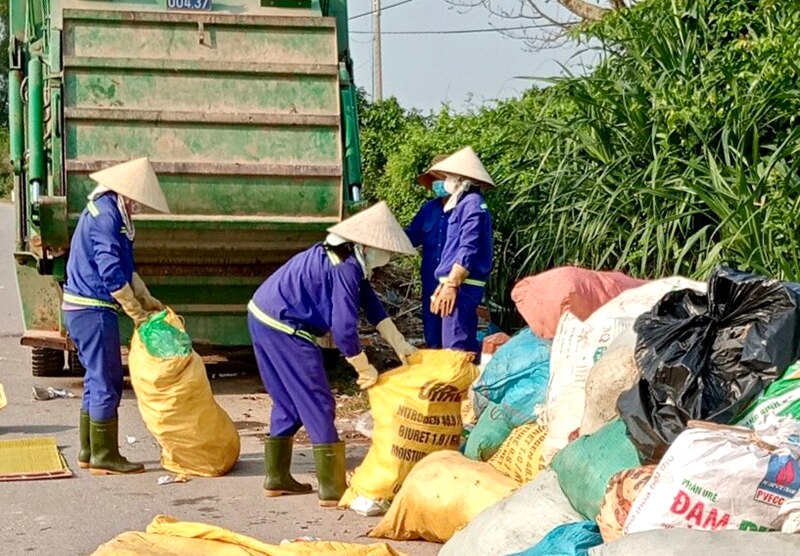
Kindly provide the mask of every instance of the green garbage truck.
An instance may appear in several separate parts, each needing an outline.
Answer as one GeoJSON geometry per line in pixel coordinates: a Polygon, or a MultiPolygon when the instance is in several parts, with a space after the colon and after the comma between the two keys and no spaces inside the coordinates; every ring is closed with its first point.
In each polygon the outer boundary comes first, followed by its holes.
{"type": "MultiPolygon", "coordinates": [[[[63,324],[60,307],[71,233],[94,185],[88,174],[112,164],[144,156],[150,157],[172,210],[171,215],[145,214],[137,216],[135,250],[138,269],[154,294],[181,314],[195,343],[212,347],[249,345],[245,314],[247,301],[260,282],[295,253],[323,237],[326,228],[343,218],[360,194],[361,179],[356,96],[349,50],[347,0],[10,0],[9,126],[16,215],[16,271],[25,329],[22,343],[32,348],[33,375],[61,373],[72,346],[63,324]]],[[[133,331],[130,319],[119,319],[124,342],[133,331]]],[[[74,368],[80,366],[73,354],[67,361],[74,368]]]]}

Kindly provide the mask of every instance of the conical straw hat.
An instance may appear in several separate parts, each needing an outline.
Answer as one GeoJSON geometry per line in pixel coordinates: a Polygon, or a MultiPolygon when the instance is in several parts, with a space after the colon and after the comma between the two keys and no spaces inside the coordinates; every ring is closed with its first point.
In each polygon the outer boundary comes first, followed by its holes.
{"type": "Polygon", "coordinates": [[[441,161],[434,163],[428,171],[418,177],[418,182],[427,188],[430,188],[433,181],[442,174],[451,174],[467,178],[475,181],[486,187],[495,187],[493,180],[484,167],[474,150],[470,147],[465,147],[441,161]]]}
{"type": "Polygon", "coordinates": [[[162,213],[171,213],[157,176],[148,158],[140,158],[119,164],[91,174],[90,178],[110,190],[150,208],[162,213]]]}
{"type": "Polygon", "coordinates": [[[328,232],[335,234],[349,241],[395,253],[406,254],[414,254],[415,250],[404,231],[385,202],[381,202],[329,228],[328,232]]]}

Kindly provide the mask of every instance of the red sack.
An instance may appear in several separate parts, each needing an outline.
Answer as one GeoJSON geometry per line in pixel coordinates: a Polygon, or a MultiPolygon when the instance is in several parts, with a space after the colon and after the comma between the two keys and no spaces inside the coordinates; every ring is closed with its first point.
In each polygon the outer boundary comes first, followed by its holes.
{"type": "Polygon", "coordinates": [[[559,267],[521,280],[515,285],[511,295],[519,311],[534,334],[543,339],[553,339],[559,320],[564,313],[569,311],[582,320],[586,320],[592,313],[625,290],[643,285],[648,281],[632,278],[620,272],[605,272],[589,270],[576,267],[559,267]]]}

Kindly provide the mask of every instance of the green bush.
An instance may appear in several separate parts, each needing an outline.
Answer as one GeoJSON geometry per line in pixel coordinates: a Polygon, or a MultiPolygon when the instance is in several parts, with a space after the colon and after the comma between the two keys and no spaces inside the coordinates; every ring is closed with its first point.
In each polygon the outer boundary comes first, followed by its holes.
{"type": "Polygon", "coordinates": [[[574,264],[601,269],[617,269],[639,277],[658,277],[677,273],[702,278],[720,262],[785,279],[800,279],[798,258],[800,232],[795,220],[800,203],[800,175],[798,169],[800,94],[797,87],[800,55],[800,4],[775,0],[647,0],[579,31],[602,50],[603,59],[589,75],[562,78],[547,88],[465,114],[454,114],[447,109],[424,119],[396,108],[393,116],[402,121],[381,166],[374,169],[369,194],[386,199],[404,222],[413,214],[425,195],[413,180],[435,154],[472,144],[500,187],[487,195],[497,234],[497,259],[489,291],[490,299],[510,307],[508,293],[516,278],[558,265],[574,264]]]}
{"type": "Polygon", "coordinates": [[[0,128],[0,198],[8,198],[13,188],[13,173],[12,168],[9,162],[9,135],[8,130],[4,128],[0,128]]]}

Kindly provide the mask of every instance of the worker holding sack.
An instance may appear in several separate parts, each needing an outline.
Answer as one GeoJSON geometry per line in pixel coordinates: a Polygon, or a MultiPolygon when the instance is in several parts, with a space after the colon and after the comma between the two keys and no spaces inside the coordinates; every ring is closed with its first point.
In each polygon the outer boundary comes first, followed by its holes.
{"type": "Polygon", "coordinates": [[[335,401],[329,386],[317,340],[330,331],[335,344],[357,371],[359,385],[363,390],[375,384],[379,374],[362,350],[358,333],[359,307],[403,362],[416,351],[395,327],[368,281],[374,269],[388,263],[392,253],[413,254],[413,248],[386,204],[382,202],[330,228],[326,240],[295,256],[273,274],[259,287],[248,306],[248,321],[260,374],[273,402],[270,423],[270,434],[265,441],[266,476],[263,487],[268,496],[309,493],[312,486],[297,482],[290,474],[293,436],[304,425],[312,442],[319,485],[318,497],[321,506],[336,506],[345,489],[345,445],[339,439],[335,424],[335,401]]]}
{"type": "Polygon", "coordinates": [[[425,187],[432,188],[437,181],[443,181],[442,186],[449,196],[442,210],[449,217],[440,262],[433,273],[438,283],[431,299],[430,312],[442,318],[441,334],[442,347],[472,353],[479,359],[480,353],[477,337],[478,320],[477,309],[483,299],[486,282],[492,269],[493,247],[491,218],[481,190],[494,187],[494,182],[471,147],[466,147],[435,164],[417,179],[425,187]]]}
{"type": "Polygon", "coordinates": [[[135,229],[131,218],[141,205],[163,213],[170,212],[157,177],[148,159],[142,158],[114,166],[89,175],[99,185],[89,194],[87,206],[81,214],[71,241],[62,306],[69,335],[77,347],[79,360],[86,369],[82,406],[80,416],[80,449],[78,457],[79,467],[90,469],[93,475],[138,473],[144,471],[144,465],[130,462],[119,453],[117,411],[123,390],[123,375],[117,312],[120,307],[138,325],[146,320],[150,312],[162,309],[162,304],[152,296],[134,269],[133,248],[135,229]]]}
{"type": "MultiPolygon", "coordinates": [[[[446,237],[449,213],[445,213],[444,208],[450,195],[446,190],[442,179],[437,179],[425,186],[433,193],[435,198],[428,201],[423,205],[405,230],[408,237],[414,247],[421,247],[422,258],[420,270],[423,300],[429,300],[422,304],[422,315],[423,329],[426,347],[432,349],[438,349],[442,347],[442,318],[431,311],[431,305],[429,301],[435,292],[439,283],[434,273],[439,265],[446,237]]],[[[433,159],[433,164],[442,161],[446,156],[438,156],[433,159]]]]}

